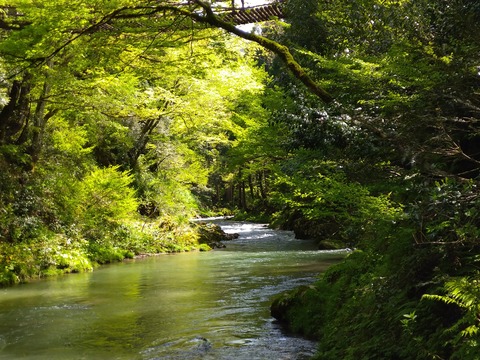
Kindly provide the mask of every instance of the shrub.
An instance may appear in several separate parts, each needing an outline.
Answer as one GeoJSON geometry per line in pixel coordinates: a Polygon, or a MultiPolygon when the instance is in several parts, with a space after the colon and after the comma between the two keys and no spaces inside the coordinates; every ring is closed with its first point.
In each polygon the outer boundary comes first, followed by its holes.
{"type": "Polygon", "coordinates": [[[80,182],[77,207],[77,217],[88,240],[92,242],[99,242],[110,237],[117,226],[123,222],[135,217],[138,204],[135,197],[135,192],[130,186],[133,177],[126,172],[119,172],[117,167],[111,167],[102,169],[95,169],[80,182]]]}
{"type": "Polygon", "coordinates": [[[333,173],[326,176],[318,173],[306,179],[302,176],[286,176],[277,178],[275,186],[276,190],[272,195],[272,203],[273,207],[281,210],[274,214],[273,224],[279,224],[287,228],[293,229],[299,238],[312,238],[324,241],[329,240],[342,246],[358,246],[362,238],[371,239],[391,226],[392,222],[398,219],[402,213],[401,207],[393,203],[387,195],[372,196],[367,188],[357,183],[347,182],[342,173],[333,173]]]}

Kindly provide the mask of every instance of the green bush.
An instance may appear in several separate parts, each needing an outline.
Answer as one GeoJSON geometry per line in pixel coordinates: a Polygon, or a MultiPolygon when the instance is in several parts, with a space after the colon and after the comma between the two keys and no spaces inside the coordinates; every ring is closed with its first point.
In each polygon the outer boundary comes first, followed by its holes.
{"type": "Polygon", "coordinates": [[[0,285],[9,285],[15,283],[24,282],[34,278],[38,278],[66,273],[92,271],[92,265],[87,253],[87,242],[81,239],[75,238],[68,238],[63,235],[49,233],[30,240],[13,244],[0,243],[0,285]]]}
{"type": "Polygon", "coordinates": [[[134,189],[130,187],[132,180],[132,176],[127,172],[122,172],[118,171],[118,167],[109,167],[101,169],[95,169],[82,180],[79,187],[77,213],[77,217],[82,220],[82,224],[86,231],[95,233],[101,230],[106,224],[111,223],[115,224],[135,217],[138,204],[135,195],[134,189]]]}
{"type": "Polygon", "coordinates": [[[89,249],[89,258],[95,263],[104,264],[121,261],[129,256],[131,259],[131,252],[112,246],[95,244],[90,244],[89,249]]]}
{"type": "Polygon", "coordinates": [[[279,209],[273,216],[273,224],[288,228],[293,229],[299,238],[311,238],[323,241],[329,241],[342,247],[362,245],[361,239],[371,239],[390,228],[392,223],[400,218],[402,213],[402,208],[391,201],[388,195],[371,196],[366,187],[356,183],[348,182],[342,174],[333,172],[327,175],[315,174],[307,178],[300,176],[285,176],[277,178],[271,201],[272,207],[279,209]]]}

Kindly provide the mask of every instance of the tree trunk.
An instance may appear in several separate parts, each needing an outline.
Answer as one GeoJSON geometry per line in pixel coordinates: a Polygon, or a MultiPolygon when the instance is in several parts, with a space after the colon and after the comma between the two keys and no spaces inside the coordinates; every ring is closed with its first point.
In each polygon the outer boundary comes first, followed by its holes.
{"type": "Polygon", "coordinates": [[[263,171],[257,175],[258,180],[259,184],[259,188],[261,197],[264,201],[267,197],[263,182],[264,178],[265,178],[264,171],[263,171]]]}
{"type": "Polygon", "coordinates": [[[250,193],[252,201],[255,200],[254,184],[253,183],[252,175],[250,174],[248,177],[248,181],[250,193]]]}
{"type": "Polygon", "coordinates": [[[242,210],[246,210],[247,208],[246,198],[245,193],[246,193],[245,188],[245,183],[244,181],[240,181],[238,186],[239,190],[239,205],[242,210]]]}
{"type": "Polygon", "coordinates": [[[9,93],[10,100],[8,104],[4,107],[0,113],[0,144],[15,144],[22,140],[21,134],[28,125],[29,113],[29,97],[31,89],[30,78],[32,77],[28,74],[24,76],[23,81],[15,80],[13,83],[9,93]],[[20,132],[20,136],[15,139],[15,138],[20,132]]]}
{"type": "Polygon", "coordinates": [[[39,159],[43,144],[43,140],[46,122],[55,113],[49,113],[47,117],[45,114],[46,104],[46,99],[51,89],[51,85],[47,79],[46,79],[43,86],[41,94],[37,102],[36,110],[33,117],[32,140],[31,146],[29,151],[31,156],[33,166],[39,159]]]}

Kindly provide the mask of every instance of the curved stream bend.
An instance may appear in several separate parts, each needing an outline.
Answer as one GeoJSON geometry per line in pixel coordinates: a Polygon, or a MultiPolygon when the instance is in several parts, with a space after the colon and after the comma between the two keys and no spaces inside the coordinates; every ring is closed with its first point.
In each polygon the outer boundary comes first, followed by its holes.
{"type": "Polygon", "coordinates": [[[305,359],[314,353],[314,342],[286,335],[269,315],[269,305],[273,295],[297,286],[311,283],[316,275],[344,256],[344,252],[318,252],[312,242],[295,240],[291,232],[271,230],[262,225],[227,221],[218,222],[227,233],[240,233],[240,238],[226,242],[227,248],[204,253],[190,253],[154,257],[108,266],[91,273],[71,275],[0,290],[0,359],[241,359],[305,359]]]}

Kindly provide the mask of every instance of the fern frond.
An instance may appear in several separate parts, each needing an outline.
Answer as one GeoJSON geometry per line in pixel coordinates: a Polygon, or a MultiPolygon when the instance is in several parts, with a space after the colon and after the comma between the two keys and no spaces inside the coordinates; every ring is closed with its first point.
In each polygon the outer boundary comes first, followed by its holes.
{"type": "Polygon", "coordinates": [[[471,337],[475,335],[479,332],[480,328],[478,326],[474,325],[470,325],[465,329],[460,332],[461,336],[464,337],[471,337]]]}
{"type": "Polygon", "coordinates": [[[463,307],[462,304],[457,301],[458,300],[454,298],[447,295],[445,296],[441,295],[429,294],[424,294],[422,297],[422,299],[426,299],[430,300],[439,301],[448,304],[454,304],[458,306],[463,307]]]}

